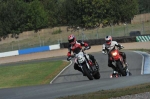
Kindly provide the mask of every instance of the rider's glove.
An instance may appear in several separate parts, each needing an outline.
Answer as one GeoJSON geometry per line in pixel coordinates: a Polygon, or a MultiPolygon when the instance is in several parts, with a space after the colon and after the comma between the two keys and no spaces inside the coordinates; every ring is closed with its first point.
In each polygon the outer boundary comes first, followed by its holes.
{"type": "Polygon", "coordinates": [[[103,54],[108,54],[104,51],[102,51],[103,54]]]}
{"type": "Polygon", "coordinates": [[[102,51],[103,55],[105,52],[106,51],[102,51]]]}
{"type": "Polygon", "coordinates": [[[123,49],[124,48],[121,44],[121,49],[123,49]]]}
{"type": "Polygon", "coordinates": [[[102,51],[103,54],[107,54],[106,50],[104,48],[102,51]]]}
{"type": "Polygon", "coordinates": [[[91,48],[92,47],[88,46],[83,49],[86,50],[87,50],[91,48]]]}
{"type": "Polygon", "coordinates": [[[69,57],[68,56],[67,61],[70,61],[71,59],[71,57],[69,57]]]}
{"type": "Polygon", "coordinates": [[[123,49],[124,47],[121,45],[119,49],[123,49]]]}

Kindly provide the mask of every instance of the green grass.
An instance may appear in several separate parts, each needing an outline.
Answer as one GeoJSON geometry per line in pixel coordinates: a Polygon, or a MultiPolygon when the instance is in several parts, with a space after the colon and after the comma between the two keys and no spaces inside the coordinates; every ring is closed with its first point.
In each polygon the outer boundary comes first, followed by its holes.
{"type": "Polygon", "coordinates": [[[61,61],[52,61],[50,62],[45,62],[28,64],[12,66],[6,66],[0,67],[0,88],[16,87],[23,86],[37,85],[44,84],[49,84],[52,79],[66,66],[70,63],[69,62],[61,61]]]}

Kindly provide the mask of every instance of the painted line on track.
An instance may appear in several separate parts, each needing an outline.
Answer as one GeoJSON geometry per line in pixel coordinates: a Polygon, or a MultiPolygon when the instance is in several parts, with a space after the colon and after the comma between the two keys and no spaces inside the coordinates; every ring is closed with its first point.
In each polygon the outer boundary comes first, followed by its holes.
{"type": "Polygon", "coordinates": [[[146,53],[147,52],[137,51],[133,51],[139,54],[143,57],[142,64],[141,75],[146,74],[150,74],[150,54],[146,53]]]}
{"type": "MultiPolygon", "coordinates": [[[[55,77],[50,83],[51,85],[55,79],[64,71],[70,66],[71,66],[72,62],[72,61],[69,62],[71,63],[67,66],[56,76],[55,77]]],[[[65,61],[66,61],[66,60],[65,59],[65,61]]]]}

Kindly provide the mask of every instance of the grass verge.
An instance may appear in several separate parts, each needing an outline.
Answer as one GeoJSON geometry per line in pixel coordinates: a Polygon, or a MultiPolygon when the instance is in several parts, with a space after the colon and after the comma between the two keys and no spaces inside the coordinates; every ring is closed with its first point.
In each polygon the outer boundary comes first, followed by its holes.
{"type": "Polygon", "coordinates": [[[70,63],[69,62],[63,61],[49,61],[51,62],[46,62],[36,63],[20,65],[12,66],[6,66],[0,67],[0,88],[5,88],[24,86],[36,85],[45,84],[49,84],[52,79],[66,66],[70,63]]]}

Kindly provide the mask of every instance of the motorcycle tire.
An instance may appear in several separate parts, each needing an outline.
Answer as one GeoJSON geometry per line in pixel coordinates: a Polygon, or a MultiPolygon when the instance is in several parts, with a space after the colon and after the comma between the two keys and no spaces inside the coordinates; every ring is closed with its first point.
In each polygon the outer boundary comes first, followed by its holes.
{"type": "Polygon", "coordinates": [[[119,70],[119,72],[123,75],[121,76],[126,76],[127,74],[125,70],[124,70],[121,62],[119,61],[117,61],[116,64],[119,70]]]}
{"type": "Polygon", "coordinates": [[[85,74],[88,78],[89,80],[93,80],[93,77],[90,72],[85,63],[82,68],[85,74]]]}
{"type": "Polygon", "coordinates": [[[100,75],[99,70],[94,76],[93,74],[94,79],[100,79],[100,75]]]}

